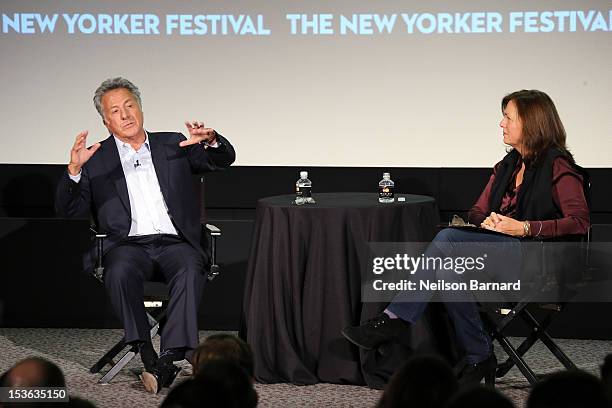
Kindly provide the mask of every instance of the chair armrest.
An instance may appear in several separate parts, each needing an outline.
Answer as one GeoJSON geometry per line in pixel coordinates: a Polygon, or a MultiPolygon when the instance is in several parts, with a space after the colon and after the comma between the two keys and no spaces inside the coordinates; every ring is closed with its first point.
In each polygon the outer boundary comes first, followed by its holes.
{"type": "MultiPolygon", "coordinates": [[[[221,236],[221,230],[216,226],[212,224],[205,224],[206,229],[210,234],[212,239],[211,242],[211,262],[210,271],[207,279],[212,280],[219,275],[219,266],[216,262],[216,238],[221,236]]],[[[102,282],[103,280],[104,269],[103,262],[103,256],[104,240],[107,236],[106,234],[100,233],[91,228],[92,232],[95,234],[96,244],[96,264],[94,268],[94,277],[102,282]]]]}
{"type": "Polygon", "coordinates": [[[210,281],[214,280],[220,273],[220,267],[216,261],[216,239],[221,236],[221,230],[216,226],[212,224],[205,224],[206,230],[210,233],[211,237],[211,250],[210,269],[207,278],[210,281]]]}
{"type": "Polygon", "coordinates": [[[92,229],[95,234],[96,246],[96,263],[94,267],[94,271],[93,276],[101,282],[103,282],[104,270],[103,262],[104,244],[104,240],[107,236],[107,234],[99,233],[92,229]]]}
{"type": "Polygon", "coordinates": [[[221,230],[216,226],[212,224],[207,224],[209,223],[205,224],[206,229],[210,232],[211,236],[215,237],[220,236],[221,236],[221,230]]]}

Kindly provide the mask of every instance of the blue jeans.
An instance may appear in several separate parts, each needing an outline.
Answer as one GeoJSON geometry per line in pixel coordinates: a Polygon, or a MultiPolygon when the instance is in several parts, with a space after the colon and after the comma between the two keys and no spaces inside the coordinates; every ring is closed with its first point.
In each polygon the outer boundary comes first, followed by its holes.
{"type": "MultiPolygon", "coordinates": [[[[482,233],[475,231],[448,228],[439,232],[425,251],[425,257],[464,257],[487,253],[489,264],[487,270],[490,278],[504,280],[510,272],[520,270],[521,252],[520,241],[513,237],[495,234],[482,233]]],[[[457,293],[453,293],[453,302],[444,302],[449,317],[453,323],[459,345],[464,349],[467,362],[471,364],[481,362],[490,356],[493,350],[491,340],[485,331],[474,298],[468,293],[462,294],[466,301],[457,301],[457,293]]],[[[430,290],[415,293],[407,292],[399,293],[387,307],[388,310],[403,320],[414,324],[422,315],[433,294],[430,290]]],[[[451,282],[468,279],[469,276],[458,275],[455,271],[437,269],[434,274],[436,278],[451,282]]],[[[446,296],[441,292],[443,302],[446,296]]],[[[423,277],[425,272],[421,271],[423,277]]]]}

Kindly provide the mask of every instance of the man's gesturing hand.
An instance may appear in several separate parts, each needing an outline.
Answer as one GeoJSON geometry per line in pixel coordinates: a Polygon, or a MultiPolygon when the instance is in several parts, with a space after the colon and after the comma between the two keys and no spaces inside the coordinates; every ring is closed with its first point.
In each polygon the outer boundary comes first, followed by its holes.
{"type": "Polygon", "coordinates": [[[216,140],[217,132],[213,129],[204,127],[204,123],[195,121],[185,122],[187,128],[189,133],[189,138],[186,140],[179,143],[179,146],[184,147],[190,145],[207,142],[209,144],[214,144],[216,140]]]}
{"type": "Polygon", "coordinates": [[[86,140],[88,133],[87,129],[79,133],[76,138],[75,142],[71,150],[70,155],[70,162],[68,165],[68,170],[70,174],[74,176],[78,175],[81,170],[81,168],[93,155],[97,151],[100,146],[100,143],[97,143],[88,148],[86,146],[86,140]]]}

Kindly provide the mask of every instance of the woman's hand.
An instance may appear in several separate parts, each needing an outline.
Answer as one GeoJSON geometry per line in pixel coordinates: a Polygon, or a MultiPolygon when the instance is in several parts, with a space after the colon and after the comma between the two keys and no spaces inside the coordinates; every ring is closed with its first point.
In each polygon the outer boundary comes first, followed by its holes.
{"type": "Polygon", "coordinates": [[[521,237],[525,236],[525,231],[524,222],[519,221],[509,217],[498,214],[494,212],[490,212],[492,213],[481,223],[481,227],[487,229],[507,234],[512,236],[521,237]]]}

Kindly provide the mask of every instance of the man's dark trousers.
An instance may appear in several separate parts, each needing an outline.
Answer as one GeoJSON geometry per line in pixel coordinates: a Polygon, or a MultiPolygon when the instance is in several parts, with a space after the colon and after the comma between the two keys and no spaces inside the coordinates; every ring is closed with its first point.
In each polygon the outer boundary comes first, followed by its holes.
{"type": "Polygon", "coordinates": [[[161,277],[169,286],[170,298],[167,310],[166,323],[161,332],[161,350],[173,348],[196,348],[199,343],[197,314],[203,288],[206,281],[205,263],[202,255],[180,237],[171,235],[148,235],[136,237],[128,237],[125,241],[111,249],[104,257],[104,282],[112,303],[124,326],[126,343],[150,341],[150,328],[144,306],[144,281],[150,280],[155,276],[161,277]]]}

